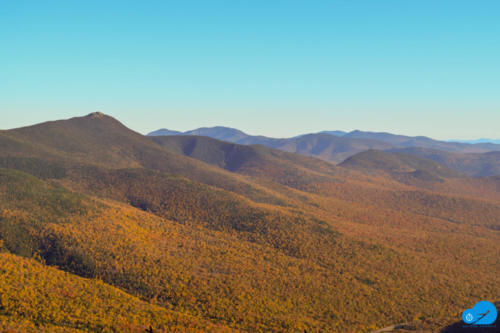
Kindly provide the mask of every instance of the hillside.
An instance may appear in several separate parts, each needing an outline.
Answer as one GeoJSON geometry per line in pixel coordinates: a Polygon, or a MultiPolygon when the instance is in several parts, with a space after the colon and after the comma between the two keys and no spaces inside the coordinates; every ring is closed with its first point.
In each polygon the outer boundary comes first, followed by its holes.
{"type": "Polygon", "coordinates": [[[63,177],[70,170],[77,168],[88,168],[89,166],[108,169],[139,168],[184,176],[202,183],[212,185],[245,195],[256,201],[267,201],[276,202],[265,190],[218,168],[211,166],[169,151],[154,143],[149,139],[127,128],[114,118],[98,113],[93,113],[83,117],[78,117],[67,120],[54,121],[27,127],[5,131],[0,131],[0,147],[6,147],[0,150],[0,166],[16,168],[40,175],[41,172],[58,173],[59,177],[63,177]]]}
{"type": "MultiPolygon", "coordinates": [[[[193,318],[193,325],[207,325],[200,331],[209,331],[212,327],[254,332],[283,332],[324,331],[365,332],[399,322],[425,322],[428,327],[443,327],[458,312],[477,299],[500,294],[499,271],[500,183],[463,177],[433,161],[409,155],[369,151],[367,160],[361,153],[355,160],[360,167],[345,165],[336,166],[314,158],[297,155],[257,145],[245,146],[197,136],[146,137],[130,130],[113,118],[100,114],[92,115],[0,132],[0,225],[0,237],[5,252],[39,261],[23,275],[43,282],[51,273],[37,275],[36,271],[46,270],[71,279],[91,278],[81,289],[91,292],[94,281],[142,300],[141,307],[151,306],[152,315],[137,325],[155,322],[158,329],[175,324],[154,321],[154,311],[170,311],[181,328],[185,318],[193,318]],[[434,177],[400,178],[394,175],[412,173],[416,170],[429,173],[434,177]]],[[[24,320],[23,313],[11,312],[8,325],[24,320]]],[[[62,313],[73,313],[72,303],[61,303],[62,313]]],[[[44,326],[60,327],[58,319],[51,316],[44,326]]],[[[36,289],[50,294],[50,283],[36,289]]],[[[11,291],[13,302],[22,302],[22,298],[11,291]]],[[[36,323],[28,313],[26,326],[36,323]]],[[[79,306],[92,303],[84,297],[79,306]]],[[[127,321],[118,315],[118,324],[127,321]]],[[[27,298],[30,305],[37,298],[27,298]]],[[[134,304],[130,297],[125,303],[134,304]]]]}
{"type": "Polygon", "coordinates": [[[439,181],[443,178],[461,177],[459,173],[438,163],[428,159],[408,154],[400,153],[390,153],[374,150],[369,150],[350,157],[339,165],[351,169],[362,170],[366,172],[382,171],[395,177],[400,178],[400,176],[408,176],[423,180],[439,181]]]}
{"type": "Polygon", "coordinates": [[[332,162],[341,162],[351,155],[370,149],[376,149],[383,150],[392,148],[392,145],[379,141],[374,140],[356,139],[348,139],[328,134],[309,134],[295,138],[290,139],[271,147],[275,148],[293,153],[317,157],[332,162]]]}
{"type": "Polygon", "coordinates": [[[496,151],[483,153],[454,153],[431,149],[421,148],[406,148],[402,149],[393,149],[392,152],[400,152],[414,155],[430,159],[466,175],[473,177],[483,177],[500,175],[500,152],[496,151]]]}
{"type": "Polygon", "coordinates": [[[82,278],[42,264],[32,259],[27,259],[4,252],[0,254],[0,282],[1,298],[0,331],[5,332],[98,332],[144,332],[151,327],[155,327],[155,332],[233,332],[230,328],[220,325],[214,325],[207,321],[163,308],[141,300],[99,280],[82,278]]]}
{"type": "Polygon", "coordinates": [[[171,150],[217,166],[232,172],[263,178],[291,187],[299,189],[306,189],[308,185],[320,182],[330,182],[337,181],[346,172],[329,163],[313,158],[292,154],[260,145],[242,145],[221,141],[207,137],[193,136],[158,136],[151,139],[164,147],[171,150]]]}

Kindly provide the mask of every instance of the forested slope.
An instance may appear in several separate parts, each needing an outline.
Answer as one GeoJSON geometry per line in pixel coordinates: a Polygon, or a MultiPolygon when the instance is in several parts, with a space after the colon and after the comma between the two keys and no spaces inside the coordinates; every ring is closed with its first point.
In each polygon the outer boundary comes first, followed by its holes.
{"type": "MultiPolygon", "coordinates": [[[[151,306],[150,315],[132,322],[140,328],[149,323],[157,330],[177,326],[182,330],[188,327],[183,318],[192,318],[193,328],[229,328],[252,332],[366,331],[398,322],[409,322],[433,329],[448,323],[457,312],[478,300],[499,296],[500,206],[498,182],[467,178],[450,172],[431,161],[398,156],[397,160],[382,158],[384,165],[371,158],[369,167],[334,166],[322,161],[258,146],[241,146],[205,138],[151,139],[131,131],[112,118],[101,114],[93,114],[86,117],[37,125],[27,128],[0,132],[0,193],[0,236],[6,256],[1,266],[16,267],[13,261],[26,263],[29,267],[24,284],[29,285],[32,274],[42,281],[56,275],[75,281],[83,277],[82,293],[92,293],[96,284],[123,290],[127,303],[141,302],[140,309],[151,306]],[[420,167],[438,177],[410,178],[394,177],[401,172],[413,172],[420,167]],[[166,313],[176,320],[158,321],[155,312],[166,313]],[[13,254],[39,261],[20,259],[13,254]]],[[[116,309],[109,312],[107,319],[89,319],[82,328],[100,320],[111,323],[108,329],[119,331],[118,325],[129,321],[116,309]]],[[[74,323],[79,322],[71,301],[62,299],[58,309],[74,323]]],[[[12,326],[16,317],[28,326],[36,323],[31,314],[24,315],[12,310],[6,320],[12,326]]],[[[49,327],[62,326],[57,318],[50,317],[42,325],[49,327]]],[[[28,287],[51,294],[50,284],[28,287]]],[[[10,291],[14,302],[21,302],[14,291],[10,291]]],[[[94,304],[84,298],[79,305],[94,304]]],[[[8,269],[11,275],[19,269],[8,269]]]]}

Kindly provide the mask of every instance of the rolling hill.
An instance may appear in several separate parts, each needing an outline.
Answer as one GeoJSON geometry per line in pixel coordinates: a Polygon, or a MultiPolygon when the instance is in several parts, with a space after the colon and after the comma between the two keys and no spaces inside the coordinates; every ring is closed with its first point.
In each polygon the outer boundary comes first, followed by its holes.
{"type": "Polygon", "coordinates": [[[461,177],[459,173],[438,163],[428,159],[404,153],[391,153],[374,150],[370,150],[362,152],[350,157],[339,165],[351,169],[362,170],[366,172],[381,171],[396,177],[406,176],[410,176],[418,179],[438,181],[446,178],[461,177]]]}
{"type": "Polygon", "coordinates": [[[500,175],[500,151],[495,151],[483,153],[454,153],[431,149],[423,148],[405,148],[403,149],[392,149],[391,152],[400,152],[426,158],[439,163],[471,177],[483,177],[500,175]]]}
{"type": "Polygon", "coordinates": [[[166,148],[185,155],[233,172],[267,179],[293,188],[304,189],[312,183],[337,181],[345,171],[321,160],[288,153],[260,145],[241,145],[200,136],[158,136],[151,139],[157,143],[166,148]]]}
{"type": "MultiPolygon", "coordinates": [[[[95,112],[87,116],[51,122],[0,132],[0,238],[2,245],[0,268],[8,281],[21,281],[23,293],[11,283],[3,283],[0,313],[0,327],[14,329],[41,327],[46,331],[99,330],[98,324],[113,332],[129,326],[144,331],[150,324],[155,331],[207,331],[286,332],[323,331],[366,332],[402,321],[434,330],[454,321],[456,314],[474,301],[499,295],[500,182],[493,177],[487,181],[465,177],[438,163],[407,154],[367,151],[339,165],[259,145],[242,145],[196,136],[145,137],[123,126],[117,119],[95,112]],[[41,294],[49,296],[46,311],[34,311],[41,294]],[[70,290],[68,295],[58,292],[62,287],[70,290]]],[[[344,139],[325,134],[311,138],[296,138],[290,150],[307,150],[311,141],[318,146],[314,152],[328,151],[340,152],[342,145],[366,144],[364,139],[344,139]]]]}

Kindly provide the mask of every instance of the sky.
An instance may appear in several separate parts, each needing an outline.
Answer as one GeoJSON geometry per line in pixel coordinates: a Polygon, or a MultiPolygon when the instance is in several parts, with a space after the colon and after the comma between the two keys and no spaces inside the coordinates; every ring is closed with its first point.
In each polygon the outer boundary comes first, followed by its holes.
{"type": "Polygon", "coordinates": [[[500,1],[494,0],[414,0],[280,1],[276,0],[178,1],[75,0],[45,1],[0,0],[0,129],[19,127],[45,121],[80,116],[96,111],[111,115],[138,132],[145,133],[161,128],[184,130],[218,125],[238,128],[250,134],[284,137],[324,130],[353,130],[382,131],[410,135],[425,135],[438,139],[472,139],[486,137],[500,139],[500,1]]]}

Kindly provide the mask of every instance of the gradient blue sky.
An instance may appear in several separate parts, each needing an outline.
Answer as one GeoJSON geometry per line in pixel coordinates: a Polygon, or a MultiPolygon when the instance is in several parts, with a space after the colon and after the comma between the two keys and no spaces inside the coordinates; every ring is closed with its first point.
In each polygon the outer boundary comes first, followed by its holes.
{"type": "Polygon", "coordinates": [[[440,139],[489,137],[500,138],[500,1],[420,0],[268,1],[138,1],[39,1],[7,0],[0,3],[0,129],[12,128],[44,121],[82,115],[98,110],[116,117],[129,127],[144,133],[163,127],[180,130],[217,125],[236,127],[249,133],[273,136],[291,136],[303,133],[334,129],[347,130],[357,129],[429,136],[440,139]]]}

